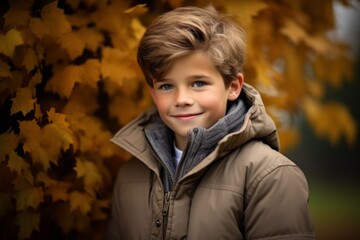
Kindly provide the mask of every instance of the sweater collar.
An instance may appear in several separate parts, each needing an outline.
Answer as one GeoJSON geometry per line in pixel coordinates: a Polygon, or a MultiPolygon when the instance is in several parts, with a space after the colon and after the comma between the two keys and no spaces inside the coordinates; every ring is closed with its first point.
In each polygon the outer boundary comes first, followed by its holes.
{"type": "Polygon", "coordinates": [[[205,158],[209,154],[214,151],[219,141],[229,133],[237,131],[242,126],[247,108],[244,102],[240,97],[235,101],[229,103],[227,114],[216,123],[210,129],[200,128],[195,128],[188,132],[187,143],[178,167],[175,166],[172,160],[174,152],[173,146],[174,134],[162,121],[156,127],[145,130],[145,136],[155,157],[163,167],[166,174],[170,180],[172,186],[188,172],[205,158]]]}

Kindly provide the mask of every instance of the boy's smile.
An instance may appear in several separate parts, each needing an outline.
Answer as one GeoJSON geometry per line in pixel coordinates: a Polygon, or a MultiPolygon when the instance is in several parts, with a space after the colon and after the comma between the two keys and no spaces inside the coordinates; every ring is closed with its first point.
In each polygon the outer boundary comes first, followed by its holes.
{"type": "Polygon", "coordinates": [[[215,124],[219,119],[225,116],[226,112],[227,101],[236,99],[240,93],[242,82],[242,76],[240,73],[227,89],[222,77],[218,70],[213,65],[208,56],[201,52],[195,52],[191,54],[177,59],[165,75],[163,79],[153,79],[154,87],[151,91],[160,116],[166,125],[174,131],[176,140],[176,144],[179,149],[184,149],[186,138],[188,131],[196,127],[208,128],[215,124]]]}

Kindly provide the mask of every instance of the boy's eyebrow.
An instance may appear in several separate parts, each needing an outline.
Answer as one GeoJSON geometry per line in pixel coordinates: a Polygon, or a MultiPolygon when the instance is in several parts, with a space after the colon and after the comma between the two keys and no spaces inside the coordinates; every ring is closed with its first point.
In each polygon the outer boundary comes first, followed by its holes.
{"type": "MultiPolygon", "coordinates": [[[[185,78],[190,80],[193,79],[197,79],[206,78],[208,79],[212,77],[206,75],[200,74],[195,74],[193,75],[188,76],[185,78]]],[[[154,79],[154,82],[159,82],[172,81],[172,79],[170,78],[162,78],[160,79],[154,79]]]]}

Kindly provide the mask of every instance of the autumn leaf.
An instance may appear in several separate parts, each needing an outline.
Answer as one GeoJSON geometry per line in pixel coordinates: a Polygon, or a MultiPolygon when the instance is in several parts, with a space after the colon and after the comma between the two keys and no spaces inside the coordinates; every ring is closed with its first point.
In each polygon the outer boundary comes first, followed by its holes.
{"type": "Polygon", "coordinates": [[[20,45],[24,44],[23,38],[21,32],[15,29],[11,29],[4,35],[5,34],[0,34],[0,53],[2,53],[10,58],[13,57],[14,52],[16,47],[20,45]]]}
{"type": "Polygon", "coordinates": [[[354,143],[356,138],[357,132],[357,125],[351,116],[347,108],[343,104],[331,102],[333,103],[322,104],[312,99],[308,98],[304,103],[305,110],[306,116],[313,127],[316,134],[321,137],[328,137],[329,141],[334,145],[339,142],[342,136],[344,136],[348,144],[350,145],[354,143]]]}
{"type": "Polygon", "coordinates": [[[42,76],[40,72],[39,71],[33,76],[32,77],[28,85],[28,87],[32,92],[33,96],[34,95],[36,94],[36,90],[35,87],[39,84],[40,84],[42,80],[42,76]]]}
{"type": "MultiPolygon", "coordinates": [[[[40,128],[34,119],[30,121],[23,121],[19,122],[20,134],[20,138],[24,144],[23,145],[24,152],[28,152],[31,156],[34,164],[40,164],[46,171],[50,166],[50,162],[57,163],[58,159],[56,158],[51,158],[49,153],[47,149],[42,146],[42,133],[40,128]]],[[[51,155],[55,155],[53,152],[51,155]]]]}
{"type": "Polygon", "coordinates": [[[82,65],[83,69],[84,69],[82,77],[82,84],[87,85],[95,89],[97,89],[98,88],[97,83],[98,83],[100,79],[100,75],[101,65],[98,59],[89,59],[82,65]]]}
{"type": "Polygon", "coordinates": [[[290,39],[291,40],[296,44],[298,44],[305,40],[309,37],[304,28],[299,25],[298,23],[291,19],[286,19],[288,20],[284,21],[284,25],[281,29],[280,32],[290,39]]]}
{"type": "Polygon", "coordinates": [[[12,132],[6,132],[2,134],[0,134],[0,163],[1,163],[6,160],[5,159],[6,155],[8,155],[14,151],[17,147],[19,142],[19,139],[17,135],[16,135],[12,132]]]}
{"type": "Polygon", "coordinates": [[[16,190],[15,194],[16,200],[16,207],[17,211],[25,210],[29,207],[36,209],[39,205],[41,203],[44,201],[43,196],[43,192],[41,188],[39,187],[33,186],[33,184],[29,182],[23,177],[19,175],[17,177],[13,182],[16,190]]]}
{"type": "Polygon", "coordinates": [[[32,210],[27,210],[21,212],[17,214],[17,223],[19,227],[18,235],[18,239],[25,239],[29,238],[34,230],[39,231],[40,231],[40,213],[38,213],[32,210]]]}
{"type": "Polygon", "coordinates": [[[37,37],[42,38],[46,35],[48,35],[56,39],[58,37],[62,35],[71,31],[71,26],[66,17],[62,9],[57,8],[57,0],[46,5],[41,11],[41,19],[37,18],[30,18],[30,28],[37,37]]]}
{"type": "Polygon", "coordinates": [[[31,172],[30,166],[31,165],[27,162],[14,151],[13,151],[9,153],[9,157],[8,166],[10,169],[10,170],[14,171],[19,175],[23,176],[28,182],[32,182],[33,180],[33,176],[31,172]]]}
{"type": "Polygon", "coordinates": [[[0,59],[0,77],[3,78],[11,78],[13,77],[10,70],[10,67],[7,63],[0,59]]]}
{"type": "Polygon", "coordinates": [[[85,47],[85,43],[78,33],[74,31],[67,33],[60,36],[57,41],[62,48],[67,51],[71,60],[73,60],[81,55],[82,55],[83,51],[85,47]]]}
{"type": "Polygon", "coordinates": [[[100,47],[104,40],[104,35],[99,31],[95,28],[93,28],[83,27],[79,29],[78,34],[78,35],[82,40],[85,44],[85,47],[90,50],[94,52],[100,47]]]}
{"type": "Polygon", "coordinates": [[[23,65],[27,71],[28,72],[32,71],[38,64],[37,61],[37,57],[35,52],[33,48],[27,48],[24,54],[24,58],[22,63],[23,65]]]}
{"type": "Polygon", "coordinates": [[[77,159],[75,169],[78,178],[83,178],[84,182],[85,188],[91,190],[98,190],[100,186],[101,186],[103,182],[102,177],[99,172],[97,167],[93,162],[85,160],[86,159],[77,159]]]}
{"type": "Polygon", "coordinates": [[[117,49],[107,48],[103,48],[103,57],[101,63],[101,73],[104,78],[108,78],[115,82],[121,86],[125,78],[126,79],[135,79],[138,74],[138,70],[136,66],[135,62],[131,62],[129,59],[129,53],[117,49]]]}
{"type": "Polygon", "coordinates": [[[32,97],[32,93],[29,88],[20,88],[16,91],[16,95],[12,100],[11,115],[12,115],[18,112],[21,112],[24,116],[31,111],[34,110],[34,104],[36,103],[36,99],[33,99],[32,97]]]}
{"type": "Polygon", "coordinates": [[[77,137],[79,138],[79,150],[84,153],[86,152],[90,152],[94,154],[99,154],[104,157],[108,157],[115,152],[112,144],[108,141],[111,137],[111,133],[107,130],[105,130],[100,120],[92,116],[79,112],[73,112],[68,115],[73,131],[77,133],[77,137]]]}
{"type": "Polygon", "coordinates": [[[65,67],[61,67],[55,70],[54,74],[47,84],[45,88],[46,91],[50,91],[59,94],[60,97],[65,98],[69,98],[72,92],[75,85],[75,83],[83,81],[82,80],[83,72],[83,68],[79,66],[71,65],[69,65],[65,67]]]}
{"type": "Polygon", "coordinates": [[[25,6],[23,7],[25,8],[15,7],[10,7],[8,11],[3,15],[4,21],[5,19],[4,27],[8,28],[12,28],[19,27],[27,26],[30,19],[30,9],[25,6]]]}
{"type": "Polygon", "coordinates": [[[54,110],[56,109],[52,107],[48,112],[47,110],[47,114],[49,122],[57,124],[66,128],[70,127],[68,122],[66,122],[66,115],[61,113],[58,113],[54,110]]]}
{"type": "Polygon", "coordinates": [[[267,4],[262,1],[257,0],[253,1],[246,1],[228,0],[225,5],[222,1],[215,1],[216,5],[220,5],[225,7],[227,13],[234,15],[236,14],[238,18],[243,25],[247,25],[251,22],[252,18],[256,16],[258,12],[268,7],[268,4],[267,4]]]}
{"type": "MultiPolygon", "coordinates": [[[[97,100],[98,89],[93,89],[95,88],[88,86],[90,85],[86,85],[84,86],[79,86],[74,89],[71,96],[68,101],[62,112],[68,115],[68,120],[70,120],[71,114],[84,114],[82,113],[90,114],[94,113],[97,108],[98,110],[99,104],[97,100]]],[[[72,126],[74,124],[79,124],[76,122],[72,122],[72,126]]]]}
{"type": "Polygon", "coordinates": [[[82,193],[78,191],[74,191],[70,193],[70,211],[80,210],[83,214],[89,213],[91,209],[91,205],[93,201],[93,199],[90,195],[86,193],[82,193]]]}

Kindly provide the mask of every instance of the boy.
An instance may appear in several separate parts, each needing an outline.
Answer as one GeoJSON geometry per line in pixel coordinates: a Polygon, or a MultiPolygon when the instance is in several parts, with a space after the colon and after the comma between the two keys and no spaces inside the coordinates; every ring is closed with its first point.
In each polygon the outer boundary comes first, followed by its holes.
{"type": "Polygon", "coordinates": [[[255,89],[244,83],[242,72],[245,44],[243,31],[235,24],[211,8],[181,7],[160,16],[149,26],[140,43],[138,50],[138,62],[145,76],[151,92],[156,108],[144,113],[119,131],[111,141],[130,152],[135,157],[121,168],[116,181],[113,194],[111,218],[107,233],[107,239],[303,239],[315,239],[308,204],[308,187],[304,175],[296,165],[278,152],[279,146],[275,125],[266,112],[259,94],[255,89]]]}

